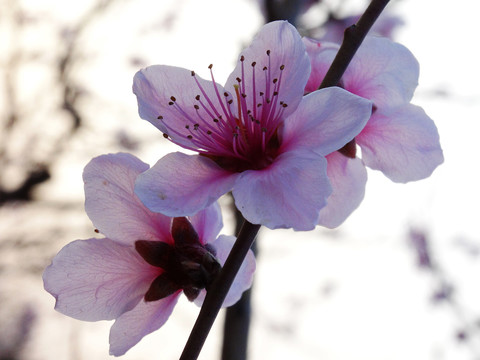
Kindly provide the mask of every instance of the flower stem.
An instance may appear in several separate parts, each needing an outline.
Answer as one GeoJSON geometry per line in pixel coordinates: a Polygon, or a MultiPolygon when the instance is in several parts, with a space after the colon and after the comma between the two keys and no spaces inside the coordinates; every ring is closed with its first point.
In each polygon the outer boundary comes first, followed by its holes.
{"type": "Polygon", "coordinates": [[[243,261],[255,239],[261,225],[252,224],[245,220],[238,237],[223,267],[207,293],[198,317],[196,321],[179,360],[196,360],[221,307],[231,285],[243,261]]]}
{"type": "Polygon", "coordinates": [[[363,41],[365,37],[389,1],[390,0],[372,0],[364,13],[360,18],[357,23],[347,28],[344,33],[344,38],[341,46],[333,62],[323,80],[319,88],[320,89],[332,86],[336,86],[339,82],[353,57],[363,41]]]}

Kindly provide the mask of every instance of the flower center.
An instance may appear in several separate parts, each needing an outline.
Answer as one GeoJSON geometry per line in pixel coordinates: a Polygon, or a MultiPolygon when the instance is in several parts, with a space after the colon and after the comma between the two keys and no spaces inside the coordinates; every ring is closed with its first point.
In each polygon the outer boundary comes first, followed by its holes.
{"type": "Polygon", "coordinates": [[[262,169],[271,164],[276,156],[279,147],[278,128],[282,122],[285,109],[288,105],[285,101],[280,100],[282,95],[282,74],[286,65],[282,65],[277,69],[271,69],[270,50],[266,50],[266,57],[259,62],[253,61],[247,66],[245,56],[240,56],[240,73],[233,85],[232,93],[226,90],[222,93],[213,76],[212,65],[209,66],[212,81],[206,81],[196,76],[195,72],[191,72],[194,83],[199,92],[193,99],[184,99],[180,101],[172,95],[168,104],[176,110],[180,116],[174,120],[164,119],[162,115],[158,117],[168,131],[163,136],[185,148],[196,151],[213,160],[222,167],[232,171],[239,172],[249,169],[262,169]],[[179,117],[185,121],[184,130],[169,121],[178,121],[179,117]],[[188,103],[192,103],[193,109],[188,109],[188,103]],[[265,64],[259,70],[259,63],[265,64]]]}
{"type": "Polygon", "coordinates": [[[154,279],[144,297],[145,301],[155,301],[166,297],[182,289],[191,302],[198,296],[200,290],[208,288],[215,278],[221,267],[218,261],[215,257],[215,250],[211,247],[200,243],[198,235],[188,219],[184,217],[173,218],[172,225],[172,237],[174,241],[173,245],[160,241],[155,241],[139,240],[135,242],[135,248],[145,261],[151,265],[163,269],[162,273],[154,279]]]}

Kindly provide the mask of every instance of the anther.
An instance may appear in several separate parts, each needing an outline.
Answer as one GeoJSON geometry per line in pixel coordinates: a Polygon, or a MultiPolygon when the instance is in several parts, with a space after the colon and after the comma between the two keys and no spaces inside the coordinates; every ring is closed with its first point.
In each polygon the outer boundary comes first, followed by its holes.
{"type": "Polygon", "coordinates": [[[285,66],[286,65],[281,65],[280,68],[280,70],[284,70],[285,66]]]}
{"type": "Polygon", "coordinates": [[[171,101],[167,104],[169,105],[173,105],[175,103],[171,101]]]}
{"type": "Polygon", "coordinates": [[[194,104],[194,108],[197,110],[199,110],[199,106],[196,104],[194,104]]]}
{"type": "Polygon", "coordinates": [[[192,69],[191,74],[191,76],[195,76],[195,73],[192,69]]]}
{"type": "Polygon", "coordinates": [[[192,135],[188,135],[187,137],[188,139],[192,139],[194,137],[192,135]]]}
{"type": "Polygon", "coordinates": [[[266,53],[269,57],[270,54],[270,50],[267,50],[266,53]]]}
{"type": "Polygon", "coordinates": [[[243,55],[240,57],[240,61],[242,61],[242,63],[245,59],[243,55]]]}
{"type": "Polygon", "coordinates": [[[278,79],[276,78],[273,79],[273,84],[277,83],[278,79]]]}
{"type": "Polygon", "coordinates": [[[169,137],[167,133],[163,133],[163,137],[167,139],[169,138],[167,137],[169,137]]]}
{"type": "Polygon", "coordinates": [[[263,69],[263,71],[266,71],[267,69],[266,65],[263,69]]]}
{"type": "Polygon", "coordinates": [[[229,106],[230,105],[234,102],[233,101],[231,98],[228,102],[229,106]]]}
{"type": "Polygon", "coordinates": [[[241,81],[241,80],[238,76],[236,79],[239,84],[241,81]]]}
{"type": "Polygon", "coordinates": [[[207,135],[211,135],[212,133],[212,131],[208,130],[207,133],[207,135]]]}
{"type": "Polygon", "coordinates": [[[226,92],[224,92],[224,96],[227,97],[230,95],[226,92]]]}
{"type": "Polygon", "coordinates": [[[198,101],[200,100],[200,95],[196,95],[195,99],[198,101]]]}
{"type": "Polygon", "coordinates": [[[213,65],[214,64],[211,64],[207,67],[210,69],[212,69],[213,65]]]}
{"type": "Polygon", "coordinates": [[[158,120],[162,120],[163,118],[164,117],[160,115],[157,117],[158,120]]]}
{"type": "Polygon", "coordinates": [[[173,96],[171,96],[170,99],[175,102],[176,100],[177,99],[173,96]]]}
{"type": "Polygon", "coordinates": [[[255,67],[256,63],[257,62],[252,62],[251,66],[254,67],[255,67]]]}

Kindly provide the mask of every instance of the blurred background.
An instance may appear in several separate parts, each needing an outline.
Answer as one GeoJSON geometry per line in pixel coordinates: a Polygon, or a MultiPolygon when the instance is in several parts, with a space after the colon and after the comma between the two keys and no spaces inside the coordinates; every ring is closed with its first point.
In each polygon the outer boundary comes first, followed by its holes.
{"type": "MultiPolygon", "coordinates": [[[[280,17],[295,21],[302,35],[339,41],[344,27],[351,25],[368,4],[362,0],[303,1],[301,6],[291,6],[293,1],[217,0],[96,0],[74,1],[42,0],[0,0],[0,360],[92,360],[108,358],[109,322],[88,323],[71,319],[54,311],[54,298],[43,290],[41,274],[54,255],[69,241],[96,236],[83,208],[82,169],[92,157],[109,152],[127,151],[152,164],[174,148],[153,126],[138,117],[136,100],[130,89],[135,71],[150,64],[170,64],[194,70],[208,78],[208,65],[213,62],[216,80],[223,84],[235,64],[238,55],[265,21],[280,17]]],[[[446,160],[429,179],[404,185],[392,183],[376,171],[369,171],[366,197],[359,209],[337,230],[319,229],[306,233],[262,229],[258,243],[259,253],[253,295],[253,311],[249,353],[251,360],[269,359],[376,360],[480,359],[480,236],[479,232],[480,172],[475,150],[480,123],[479,56],[477,17],[479,6],[470,0],[392,0],[374,30],[407,46],[419,60],[421,68],[420,83],[412,103],[422,106],[437,123],[446,160]]],[[[145,338],[122,358],[130,360],[178,358],[199,310],[183,298],[165,327],[145,338]]],[[[219,359],[222,324],[221,314],[199,359],[219,359]]],[[[232,234],[234,226],[228,197],[222,200],[226,234],[232,234]]]]}

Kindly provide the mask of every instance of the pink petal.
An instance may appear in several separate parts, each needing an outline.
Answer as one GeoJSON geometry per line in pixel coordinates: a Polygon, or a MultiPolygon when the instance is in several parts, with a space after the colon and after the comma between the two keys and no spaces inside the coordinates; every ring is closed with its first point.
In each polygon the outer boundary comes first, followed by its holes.
{"type": "Polygon", "coordinates": [[[163,215],[153,213],[144,206],[134,193],[134,183],[137,176],[142,172],[148,169],[148,165],[142,162],[137,158],[129,154],[121,153],[115,154],[103,155],[93,159],[85,168],[83,175],[85,186],[85,209],[93,224],[104,234],[113,240],[131,245],[137,240],[147,240],[170,239],[170,225],[171,219],[163,215]]]}
{"type": "Polygon", "coordinates": [[[77,319],[87,321],[110,320],[133,308],[145,294],[154,278],[159,274],[159,270],[147,264],[136,252],[133,247],[121,245],[109,239],[100,239],[78,240],[67,244],[54,258],[51,265],[47,267],[43,275],[44,288],[56,298],[56,308],[59,312],[77,319]]]}
{"type": "Polygon", "coordinates": [[[430,176],[434,169],[443,162],[443,153],[440,146],[438,132],[434,123],[425,113],[422,108],[414,105],[410,104],[383,111],[376,111],[362,133],[356,139],[362,150],[362,158],[366,165],[371,168],[382,171],[387,177],[396,182],[405,182],[419,180],[430,176]]]}
{"type": "Polygon", "coordinates": [[[347,90],[353,93],[366,98],[372,100],[377,107],[390,106],[395,106],[401,104],[408,103],[411,99],[418,83],[419,71],[419,66],[417,61],[410,51],[402,45],[393,42],[388,39],[384,38],[369,36],[363,42],[342,78],[343,87],[347,90]]]}
{"type": "Polygon", "coordinates": [[[202,118],[211,121],[214,117],[218,118],[218,114],[223,113],[221,104],[225,103],[223,86],[201,78],[197,75],[192,76],[192,71],[183,68],[161,65],[154,65],[141,70],[134,75],[133,91],[137,97],[140,118],[147,120],[163,132],[168,134],[176,143],[187,148],[196,148],[187,137],[190,133],[185,126],[189,125],[192,129],[195,123],[203,123],[202,118]],[[199,104],[197,97],[206,105],[207,110],[199,104]],[[174,97],[176,105],[169,105],[174,97]],[[201,89],[195,80],[200,83],[201,89]],[[193,106],[199,106],[198,110],[193,106]]]}
{"type": "Polygon", "coordinates": [[[210,243],[215,240],[223,226],[222,216],[220,207],[218,203],[214,202],[213,204],[202,210],[190,218],[191,223],[199,236],[199,239],[202,244],[210,243]]]}
{"type": "Polygon", "coordinates": [[[303,41],[306,47],[306,50],[311,62],[311,73],[304,91],[308,93],[312,92],[318,89],[335,57],[340,46],[337,44],[326,42],[322,42],[304,37],[303,41]]]}
{"type": "Polygon", "coordinates": [[[361,160],[357,158],[353,159],[347,157],[337,152],[335,152],[327,156],[327,174],[333,189],[332,195],[327,200],[327,204],[320,212],[319,225],[329,228],[335,228],[342,224],[360,204],[364,197],[367,178],[367,172],[365,166],[361,160]]]}
{"type": "Polygon", "coordinates": [[[213,203],[222,195],[231,190],[238,174],[233,174],[222,169],[211,160],[203,156],[195,155],[187,155],[176,151],[167,155],[161,159],[149,170],[141,174],[137,179],[135,187],[135,192],[147,207],[156,212],[160,212],[169,216],[190,216],[213,203]]]}
{"type": "Polygon", "coordinates": [[[255,111],[257,103],[261,102],[259,92],[271,95],[272,91],[267,91],[267,84],[273,90],[273,79],[279,79],[281,84],[278,96],[278,102],[282,101],[289,105],[284,110],[285,117],[294,111],[301,100],[310,71],[310,63],[300,36],[295,28],[286,21],[277,21],[265,24],[253,40],[250,46],[240,53],[244,58],[242,75],[242,61],[238,61],[237,66],[228,79],[225,86],[227,90],[235,94],[233,86],[238,84],[236,77],[243,79],[241,85],[246,87],[243,93],[247,94],[246,100],[248,105],[248,109],[255,111]],[[266,76],[269,72],[271,81],[266,81],[266,76]],[[284,71],[279,69],[284,64],[284,71]],[[266,54],[270,49],[270,57],[266,54]],[[255,92],[252,86],[255,85],[255,92]],[[264,71],[265,66],[268,70],[264,71]],[[255,62],[255,66],[251,65],[255,62]]]}
{"type": "Polygon", "coordinates": [[[316,91],[305,96],[296,112],[285,120],[282,142],[282,149],[289,149],[307,148],[321,154],[326,155],[341,148],[350,141],[363,129],[371,114],[371,102],[365,99],[352,94],[338,87],[331,87],[316,91]]]}
{"type": "Polygon", "coordinates": [[[110,354],[116,356],[120,356],[126,353],[129,349],[135,345],[145,336],[159,329],[167,321],[173,310],[182,291],[178,292],[163,299],[151,302],[140,301],[135,308],[125,313],[116,320],[111,329],[110,334],[110,354]]]}
{"type": "MultiPolygon", "coordinates": [[[[248,290],[251,286],[253,281],[253,276],[256,268],[255,257],[252,251],[250,250],[245,258],[223,303],[222,307],[228,307],[236,303],[241,297],[244,291],[248,290]]],[[[223,266],[236,240],[235,236],[229,236],[221,235],[218,239],[210,244],[216,249],[216,256],[222,266],[223,266]]],[[[206,295],[206,291],[202,290],[194,302],[199,306],[203,304],[204,299],[206,295]]]]}
{"type": "Polygon", "coordinates": [[[326,172],[326,162],[325,158],[309,151],[286,152],[277,157],[272,165],[265,169],[257,171],[246,171],[242,173],[233,190],[236,205],[246,219],[252,223],[265,225],[271,229],[282,228],[292,228],[296,230],[312,230],[317,223],[320,209],[325,206],[327,197],[331,194],[331,189],[326,172]]]}

